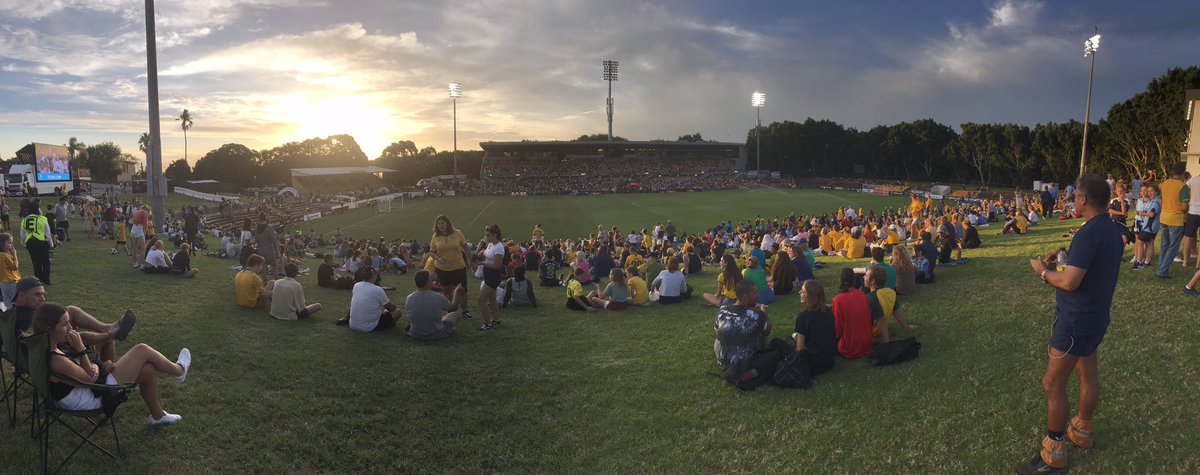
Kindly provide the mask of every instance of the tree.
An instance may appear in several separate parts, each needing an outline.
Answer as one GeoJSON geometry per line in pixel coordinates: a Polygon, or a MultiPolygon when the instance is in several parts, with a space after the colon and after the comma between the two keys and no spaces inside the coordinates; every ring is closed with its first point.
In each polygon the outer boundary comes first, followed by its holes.
{"type": "MultiPolygon", "coordinates": [[[[574,139],[573,141],[608,141],[608,134],[584,134],[574,139]]],[[[629,141],[626,138],[614,135],[612,139],[614,141],[629,141]]]]}
{"type": "Polygon", "coordinates": [[[117,177],[120,173],[120,162],[124,155],[119,146],[111,142],[104,142],[99,144],[87,147],[80,164],[89,169],[93,180],[100,183],[115,183],[117,177]]]}
{"type": "Polygon", "coordinates": [[[1082,124],[1076,121],[1070,121],[1065,123],[1056,123],[1038,124],[1032,130],[1031,153],[1035,155],[1041,165],[1040,176],[1043,181],[1058,183],[1067,183],[1072,182],[1078,171],[1078,159],[1082,142],[1082,124]]]}
{"type": "Polygon", "coordinates": [[[258,162],[260,154],[243,145],[231,143],[209,152],[196,163],[192,174],[194,179],[211,179],[227,183],[233,183],[243,186],[249,186],[257,183],[261,170],[258,162]]]}
{"type": "Polygon", "coordinates": [[[418,150],[414,142],[407,140],[403,140],[392,143],[384,149],[379,158],[404,158],[413,157],[418,154],[418,150]]]}
{"type": "Polygon", "coordinates": [[[188,110],[184,109],[180,116],[175,119],[176,121],[180,121],[182,130],[183,130],[185,142],[185,155],[184,159],[186,160],[187,156],[187,132],[193,125],[193,120],[188,110]]]}
{"type": "Polygon", "coordinates": [[[964,123],[960,126],[962,131],[959,137],[946,150],[946,157],[951,160],[959,162],[969,166],[975,170],[979,177],[981,183],[985,188],[990,184],[992,177],[992,168],[998,162],[1000,153],[1000,136],[997,125],[989,124],[964,123]]]}
{"type": "Polygon", "coordinates": [[[1040,156],[1031,153],[1032,135],[1029,127],[1017,124],[1005,124],[999,126],[1000,132],[1000,143],[1002,159],[996,162],[1009,174],[1012,184],[1017,185],[1023,184],[1030,180],[1035,172],[1040,171],[1041,166],[1037,161],[1040,156]]]}
{"type": "MultiPolygon", "coordinates": [[[[1185,90],[1200,88],[1200,67],[1190,67],[1185,69],[1175,68],[1150,82],[1146,90],[1121,103],[1115,104],[1100,123],[1097,132],[1103,144],[1099,151],[1102,158],[1137,176],[1142,176],[1150,170],[1157,170],[1163,177],[1183,151],[1187,131],[1185,90]]],[[[1089,154],[1088,168],[1096,171],[1092,159],[1089,154]]]]}
{"type": "Polygon", "coordinates": [[[702,134],[698,133],[692,134],[687,134],[679,136],[677,140],[679,142],[703,142],[705,141],[701,135],[702,134]]]}
{"type": "Polygon", "coordinates": [[[144,132],[140,137],[138,141],[139,150],[146,156],[148,163],[149,159],[149,151],[151,147],[151,140],[150,136],[148,132],[144,132]]]}
{"type": "Polygon", "coordinates": [[[86,159],[87,147],[83,142],[79,141],[74,137],[70,137],[67,145],[69,162],[70,166],[77,168],[79,166],[79,162],[86,159]]]}
{"type": "Polygon", "coordinates": [[[170,163],[164,172],[164,176],[168,179],[174,182],[176,187],[192,178],[192,170],[186,159],[179,159],[170,163]]]}

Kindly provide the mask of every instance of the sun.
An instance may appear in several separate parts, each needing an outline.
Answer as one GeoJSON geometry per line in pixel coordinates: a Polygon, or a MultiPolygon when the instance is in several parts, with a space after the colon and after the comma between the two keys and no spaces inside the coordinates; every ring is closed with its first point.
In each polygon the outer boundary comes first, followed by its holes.
{"type": "Polygon", "coordinates": [[[296,125],[287,140],[302,140],[339,134],[352,135],[369,159],[375,159],[390,142],[389,138],[396,135],[396,121],[390,110],[380,105],[368,95],[359,95],[318,98],[320,99],[292,98],[285,108],[296,125]]]}

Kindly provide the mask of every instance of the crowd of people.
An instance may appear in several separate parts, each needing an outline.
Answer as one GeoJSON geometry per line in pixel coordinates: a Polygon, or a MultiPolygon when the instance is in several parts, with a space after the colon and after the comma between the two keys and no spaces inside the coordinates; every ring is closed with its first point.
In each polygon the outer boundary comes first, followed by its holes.
{"type": "Polygon", "coordinates": [[[634,193],[676,191],[698,191],[732,189],[743,186],[733,162],[727,159],[696,157],[683,157],[662,159],[651,157],[567,157],[563,158],[513,158],[491,159],[485,161],[478,179],[467,180],[463,189],[466,194],[483,195],[552,195],[606,193],[634,193]]]}

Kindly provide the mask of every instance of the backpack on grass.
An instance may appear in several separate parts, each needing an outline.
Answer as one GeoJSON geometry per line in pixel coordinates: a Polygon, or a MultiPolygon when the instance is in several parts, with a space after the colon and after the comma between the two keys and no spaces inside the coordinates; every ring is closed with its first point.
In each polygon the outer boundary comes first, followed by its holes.
{"type": "Polygon", "coordinates": [[[883,366],[895,364],[914,359],[918,357],[921,344],[911,337],[905,339],[893,341],[875,346],[869,358],[870,363],[874,366],[883,366]]]}
{"type": "Polygon", "coordinates": [[[747,391],[752,390],[770,381],[774,375],[782,358],[780,352],[775,349],[765,348],[757,351],[737,364],[731,366],[725,370],[724,377],[727,382],[740,390],[747,391]]]}

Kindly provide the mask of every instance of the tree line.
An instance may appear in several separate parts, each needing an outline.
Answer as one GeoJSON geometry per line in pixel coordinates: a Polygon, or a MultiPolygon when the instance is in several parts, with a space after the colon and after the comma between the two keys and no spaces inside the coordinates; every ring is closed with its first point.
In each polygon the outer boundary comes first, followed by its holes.
{"type": "MultiPolygon", "coordinates": [[[[761,168],[795,176],[846,176],[978,184],[985,186],[1026,185],[1034,180],[1070,182],[1077,176],[1082,146],[1082,123],[1074,121],[1028,125],[1007,123],[962,123],[958,130],[930,119],[879,126],[862,131],[830,121],[810,118],[802,122],[785,121],[772,123],[761,128],[761,168]]],[[[1200,67],[1175,68],[1150,82],[1145,90],[1111,107],[1099,123],[1089,125],[1087,170],[1123,176],[1144,176],[1153,171],[1161,178],[1184,151],[1187,129],[1185,91],[1200,88],[1200,67]]],[[[756,128],[747,132],[748,168],[756,168],[757,151],[756,128]]]]}

